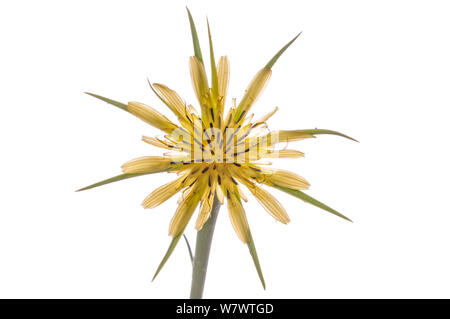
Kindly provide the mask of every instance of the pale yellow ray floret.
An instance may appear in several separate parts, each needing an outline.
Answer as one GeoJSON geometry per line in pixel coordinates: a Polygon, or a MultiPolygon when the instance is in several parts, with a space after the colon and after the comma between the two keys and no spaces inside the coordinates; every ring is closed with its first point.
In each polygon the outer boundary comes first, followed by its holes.
{"type": "Polygon", "coordinates": [[[282,223],[286,224],[291,220],[283,207],[276,198],[267,191],[255,184],[249,181],[243,181],[243,182],[258,201],[266,210],[271,216],[282,223]]]}
{"type": "Polygon", "coordinates": [[[216,195],[220,204],[223,205],[224,203],[224,198],[225,196],[221,187],[216,187],[216,195]]]}
{"type": "Polygon", "coordinates": [[[302,177],[292,172],[280,169],[269,169],[265,168],[263,171],[263,183],[270,185],[278,185],[280,186],[298,190],[305,190],[309,188],[310,184],[302,177]]]}
{"type": "Polygon", "coordinates": [[[244,202],[248,202],[248,199],[240,186],[241,185],[236,185],[237,191],[239,196],[244,202]]]}
{"type": "Polygon", "coordinates": [[[304,153],[300,151],[288,149],[281,149],[283,150],[279,150],[267,151],[263,153],[262,153],[261,157],[264,158],[295,158],[304,157],[304,153]]]}
{"type": "Polygon", "coordinates": [[[170,120],[159,112],[149,106],[139,102],[129,102],[127,109],[130,113],[149,124],[161,130],[169,133],[176,129],[178,126],[170,121],[170,120]]]}
{"type": "Polygon", "coordinates": [[[261,94],[269,79],[272,73],[271,69],[263,68],[256,74],[246,90],[244,95],[236,110],[234,117],[235,122],[240,123],[243,117],[249,110],[254,103],[261,94]]]}
{"type": "Polygon", "coordinates": [[[264,124],[278,111],[278,107],[275,107],[273,110],[268,113],[257,120],[255,122],[253,125],[253,127],[255,127],[259,125],[264,124]]]}
{"type": "MultiPolygon", "coordinates": [[[[191,78],[193,87],[201,108],[203,109],[208,103],[209,106],[209,101],[208,97],[209,95],[209,87],[204,66],[198,59],[198,58],[194,56],[189,58],[190,66],[191,78]]],[[[204,115],[202,112],[202,117],[204,115]]]]}
{"type": "Polygon", "coordinates": [[[158,83],[154,83],[153,86],[154,88],[172,112],[177,116],[179,120],[185,122],[186,120],[186,104],[177,93],[166,86],[158,83]]]}
{"type": "Polygon", "coordinates": [[[229,78],[229,62],[227,56],[224,56],[219,59],[217,70],[218,80],[218,112],[219,114],[223,114],[224,107],[227,93],[229,78]]]}
{"type": "Polygon", "coordinates": [[[170,223],[169,228],[169,236],[175,237],[182,233],[200,201],[202,194],[205,190],[205,187],[200,182],[194,184],[194,186],[189,188],[187,192],[182,195],[181,201],[170,223]]]}
{"type": "Polygon", "coordinates": [[[191,172],[188,171],[176,179],[170,182],[159,187],[146,197],[142,203],[142,206],[147,209],[156,207],[163,203],[181,190],[185,186],[183,182],[184,182],[191,172]]]}
{"type": "Polygon", "coordinates": [[[145,143],[161,148],[170,150],[174,148],[174,145],[167,142],[168,141],[163,141],[157,138],[145,136],[143,136],[142,139],[145,143]]]}
{"type": "Polygon", "coordinates": [[[156,172],[161,171],[161,172],[166,170],[172,166],[173,159],[165,157],[157,156],[146,156],[131,160],[122,165],[122,170],[125,174],[148,173],[156,172]]]}
{"type": "Polygon", "coordinates": [[[250,239],[250,232],[248,223],[245,211],[240,200],[234,191],[231,192],[227,189],[227,201],[229,216],[233,227],[236,233],[242,242],[248,243],[250,239]]]}
{"type": "MultiPolygon", "coordinates": [[[[197,220],[195,226],[195,227],[198,231],[202,229],[205,222],[209,219],[211,212],[214,200],[215,189],[215,185],[212,185],[209,191],[206,191],[203,195],[197,220]]],[[[211,174],[210,177],[211,179],[211,174]]]]}

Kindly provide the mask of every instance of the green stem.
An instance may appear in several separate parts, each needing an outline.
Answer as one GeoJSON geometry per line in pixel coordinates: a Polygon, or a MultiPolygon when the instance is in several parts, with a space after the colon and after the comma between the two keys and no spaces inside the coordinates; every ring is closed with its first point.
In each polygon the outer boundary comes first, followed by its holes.
{"type": "Polygon", "coordinates": [[[206,275],[211,244],[214,231],[215,225],[219,210],[220,204],[216,196],[214,199],[213,205],[210,217],[204,225],[200,231],[198,231],[197,236],[194,260],[193,261],[193,268],[191,290],[190,299],[201,299],[203,294],[204,286],[206,275]]]}

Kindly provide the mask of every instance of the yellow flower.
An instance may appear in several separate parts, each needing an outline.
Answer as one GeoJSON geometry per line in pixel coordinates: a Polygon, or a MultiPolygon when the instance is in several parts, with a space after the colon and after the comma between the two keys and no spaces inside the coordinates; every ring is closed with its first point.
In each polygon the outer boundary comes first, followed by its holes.
{"type": "Polygon", "coordinates": [[[303,177],[288,171],[263,167],[261,160],[268,158],[293,158],[302,157],[303,153],[296,150],[278,149],[277,145],[314,137],[319,134],[331,134],[351,138],[335,131],[316,129],[268,131],[266,121],[276,112],[277,108],[260,119],[254,120],[250,110],[266,85],[271,75],[273,66],[282,53],[297,39],[298,35],[282,48],[255,76],[248,86],[241,101],[236,106],[235,99],[226,113],[225,106],[229,77],[229,62],[226,56],[220,58],[216,67],[209,26],[208,26],[211,66],[211,82],[208,81],[195,27],[192,18],[189,14],[194,45],[195,56],[190,57],[190,72],[194,91],[197,97],[200,113],[191,105],[187,105],[176,92],[161,84],[148,84],[158,97],[176,116],[179,123],[175,123],[151,107],[139,102],[131,102],[125,104],[90,93],[88,94],[123,109],[167,134],[163,138],[143,137],[143,141],[167,151],[161,156],[145,156],[130,161],[122,165],[123,174],[80,189],[85,190],[113,182],[133,177],[162,172],[176,173],[178,177],[173,181],[158,188],[145,198],[142,204],[144,208],[153,208],[161,204],[177,193],[182,192],[178,207],[169,225],[169,234],[173,239],[168,251],[157,271],[156,276],[172,252],[198,206],[200,206],[195,225],[197,231],[201,229],[210,216],[215,196],[222,205],[226,199],[230,219],[239,239],[248,245],[263,285],[264,281],[242,201],[246,199],[241,188],[247,188],[271,216],[286,225],[290,220],[285,210],[276,198],[257,184],[269,186],[285,192],[341,217],[349,219],[303,192],[310,185],[303,177]]]}

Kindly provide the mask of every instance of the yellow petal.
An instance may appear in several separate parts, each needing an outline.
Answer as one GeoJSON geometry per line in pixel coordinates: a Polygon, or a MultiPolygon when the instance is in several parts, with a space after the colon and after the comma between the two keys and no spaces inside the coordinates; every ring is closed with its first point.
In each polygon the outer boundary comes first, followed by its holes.
{"type": "Polygon", "coordinates": [[[299,130],[298,131],[294,130],[290,131],[286,131],[280,130],[281,131],[271,132],[272,136],[274,136],[274,134],[278,134],[278,142],[283,142],[296,141],[305,139],[310,138],[315,138],[313,135],[304,133],[299,130]]]}
{"type": "Polygon", "coordinates": [[[192,118],[199,118],[198,113],[195,107],[189,104],[187,107],[188,109],[188,113],[191,117],[192,118]]]}
{"type": "Polygon", "coordinates": [[[239,196],[244,202],[248,202],[248,200],[244,193],[243,193],[242,189],[238,184],[236,187],[238,191],[239,196]]]}
{"type": "Polygon", "coordinates": [[[249,85],[243,97],[236,110],[234,117],[234,121],[237,123],[241,122],[245,115],[249,110],[253,104],[257,99],[266,85],[271,75],[272,71],[266,68],[263,68],[257,73],[249,85]]]}
{"type": "Polygon", "coordinates": [[[227,56],[222,56],[224,57],[221,57],[218,63],[217,71],[218,77],[218,89],[219,101],[218,105],[220,106],[220,114],[223,114],[223,105],[224,107],[227,92],[229,80],[229,62],[227,56]]]}
{"type": "Polygon", "coordinates": [[[229,216],[234,229],[241,241],[247,244],[250,240],[250,232],[248,223],[244,209],[240,200],[238,200],[235,194],[231,194],[227,190],[227,196],[228,200],[227,200],[229,216]]]}
{"type": "Polygon", "coordinates": [[[264,176],[265,180],[271,184],[275,184],[280,186],[298,190],[303,190],[307,189],[310,185],[304,178],[296,174],[289,171],[283,170],[273,170],[271,174],[264,176]]]}
{"type": "Polygon", "coordinates": [[[172,159],[164,157],[152,156],[147,156],[145,157],[141,157],[130,161],[122,165],[123,172],[127,174],[144,173],[161,172],[167,170],[171,165],[172,159]]]}
{"type": "Polygon", "coordinates": [[[267,114],[260,118],[256,121],[254,126],[259,125],[263,123],[264,123],[278,111],[278,107],[275,107],[274,110],[273,110],[267,114]]]}
{"type": "Polygon", "coordinates": [[[304,155],[304,153],[296,150],[291,150],[287,149],[285,150],[276,150],[264,153],[262,155],[263,158],[296,158],[303,157],[304,155]]]}
{"type": "Polygon", "coordinates": [[[163,185],[156,189],[150,194],[146,197],[142,203],[143,208],[153,208],[161,204],[177,193],[182,187],[182,181],[186,178],[187,174],[185,174],[180,177],[164,185],[163,185]]]}
{"type": "MultiPolygon", "coordinates": [[[[293,141],[297,141],[309,138],[316,138],[313,135],[298,131],[285,131],[279,130],[281,131],[273,131],[261,137],[258,137],[256,140],[259,148],[263,150],[269,147],[274,146],[279,143],[285,143],[293,141]]],[[[249,144],[252,145],[254,144],[249,144]]]]}
{"type": "Polygon", "coordinates": [[[174,147],[170,147],[171,144],[166,144],[164,143],[160,140],[156,138],[145,136],[143,136],[142,139],[145,143],[158,147],[171,150],[174,147]]]}
{"type": "Polygon", "coordinates": [[[209,219],[211,212],[214,200],[214,192],[210,190],[209,192],[205,192],[204,196],[203,196],[198,217],[196,222],[196,226],[197,232],[201,230],[205,222],[209,219]]]}
{"type": "Polygon", "coordinates": [[[203,64],[199,61],[197,57],[193,56],[195,57],[190,57],[190,68],[191,78],[194,90],[198,100],[201,106],[203,106],[207,103],[208,99],[209,89],[206,73],[203,64]]]}
{"type": "Polygon", "coordinates": [[[154,87],[158,92],[175,115],[179,118],[184,118],[186,113],[186,109],[184,101],[183,101],[177,93],[166,86],[161,84],[154,83],[153,85],[154,87]]]}
{"type": "Polygon", "coordinates": [[[154,109],[142,103],[136,102],[129,102],[127,108],[128,111],[137,117],[149,124],[161,130],[169,133],[176,129],[178,125],[176,125],[163,115],[154,109]]]}
{"type": "Polygon", "coordinates": [[[224,195],[223,191],[221,187],[216,187],[216,193],[218,200],[222,206],[223,202],[224,204],[224,195]]]}
{"type": "Polygon", "coordinates": [[[170,223],[169,230],[169,236],[175,237],[184,231],[185,228],[197,206],[200,200],[201,196],[199,193],[194,190],[182,199],[170,223]]]}
{"type": "Polygon", "coordinates": [[[255,184],[251,184],[248,188],[259,202],[269,213],[274,218],[282,223],[287,224],[290,220],[285,210],[282,206],[277,199],[268,192],[255,184]]]}

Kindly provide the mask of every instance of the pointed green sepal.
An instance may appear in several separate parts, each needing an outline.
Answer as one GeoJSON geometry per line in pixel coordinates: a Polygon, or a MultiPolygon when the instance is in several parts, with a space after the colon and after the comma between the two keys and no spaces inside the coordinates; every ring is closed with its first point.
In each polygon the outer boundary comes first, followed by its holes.
{"type": "Polygon", "coordinates": [[[146,173],[140,173],[136,174],[124,174],[118,175],[102,181],[96,183],[82,188],[75,191],[77,192],[86,190],[98,187],[103,185],[130,178],[140,176],[148,174],[146,173]]]}
{"type": "Polygon", "coordinates": [[[193,20],[192,16],[188,8],[186,8],[188,14],[191,31],[193,43],[195,57],[196,56],[203,65],[203,60],[200,46],[199,41],[198,35],[196,29],[195,24],[193,20]]]}
{"type": "Polygon", "coordinates": [[[315,199],[301,191],[284,187],[277,185],[272,185],[276,188],[302,200],[317,207],[329,212],[335,215],[351,222],[353,222],[353,221],[340,213],[321,202],[315,199]]]}
{"type": "Polygon", "coordinates": [[[84,93],[87,94],[103,101],[110,104],[115,106],[123,110],[127,111],[127,105],[122,103],[105,97],[95,94],[87,92],[84,93]]]}
{"type": "Polygon", "coordinates": [[[296,130],[296,132],[302,132],[306,134],[315,135],[325,134],[330,135],[335,135],[343,137],[359,143],[359,141],[353,138],[339,132],[331,130],[319,129],[308,129],[304,130],[296,130]]]}
{"type": "Polygon", "coordinates": [[[172,253],[179,241],[183,233],[182,231],[181,233],[173,238],[166,253],[163,258],[156,271],[153,277],[152,281],[154,281],[157,276],[167,261],[170,257],[172,253]]]}
{"type": "Polygon", "coordinates": [[[258,274],[260,280],[264,289],[266,289],[266,286],[264,278],[262,272],[258,257],[253,239],[251,233],[249,233],[250,241],[249,239],[248,245],[249,251],[251,255],[258,274]]]}
{"type": "Polygon", "coordinates": [[[270,69],[271,69],[278,59],[295,40],[299,37],[302,32],[301,32],[298,34],[289,42],[279,51],[278,52],[266,65],[265,68],[270,69]]]}
{"type": "Polygon", "coordinates": [[[191,247],[189,241],[185,235],[183,233],[183,236],[185,240],[189,254],[190,260],[191,260],[191,264],[193,264],[193,261],[194,259],[191,247]]]}
{"type": "Polygon", "coordinates": [[[210,53],[211,73],[212,93],[214,99],[217,99],[218,95],[218,77],[216,67],[214,52],[213,47],[212,39],[210,30],[209,21],[207,20],[208,35],[209,39],[210,53]]]}
{"type": "Polygon", "coordinates": [[[167,168],[169,169],[165,169],[158,171],[146,173],[125,174],[118,175],[102,181],[96,183],[85,187],[78,190],[76,192],[82,191],[94,188],[118,181],[134,177],[159,173],[170,171],[171,168],[167,168]]]}
{"type": "MultiPolygon", "coordinates": [[[[265,281],[262,272],[256,249],[250,229],[248,229],[248,241],[247,245],[252,258],[256,269],[260,280],[264,289],[266,289],[265,281]]],[[[241,204],[242,206],[242,202],[237,188],[234,184],[234,189],[233,193],[241,204]]]]}

